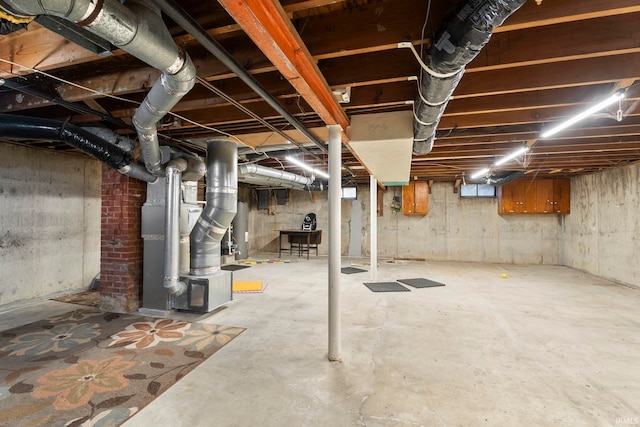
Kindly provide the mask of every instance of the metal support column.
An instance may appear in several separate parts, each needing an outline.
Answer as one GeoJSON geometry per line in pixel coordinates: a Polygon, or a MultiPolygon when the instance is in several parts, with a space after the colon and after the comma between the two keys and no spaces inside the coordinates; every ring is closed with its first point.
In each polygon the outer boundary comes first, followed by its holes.
{"type": "Polygon", "coordinates": [[[377,180],[371,174],[370,179],[370,271],[371,279],[375,280],[377,277],[377,180]]]}
{"type": "Polygon", "coordinates": [[[329,249],[328,268],[329,272],[328,283],[328,360],[333,361],[341,361],[341,319],[340,296],[341,256],[341,134],[342,128],[338,125],[329,125],[329,187],[328,191],[329,203],[329,249]]]}

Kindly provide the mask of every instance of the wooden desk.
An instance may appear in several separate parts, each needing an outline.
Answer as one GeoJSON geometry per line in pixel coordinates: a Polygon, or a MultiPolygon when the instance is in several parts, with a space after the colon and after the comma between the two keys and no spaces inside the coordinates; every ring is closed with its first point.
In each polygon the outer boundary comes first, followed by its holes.
{"type": "Polygon", "coordinates": [[[317,257],[318,253],[318,246],[321,242],[321,236],[322,230],[284,229],[286,230],[279,230],[279,257],[281,257],[282,250],[289,249],[291,255],[295,244],[297,248],[299,258],[306,250],[307,254],[307,259],[309,259],[310,249],[315,248],[317,257]],[[282,237],[286,235],[288,238],[289,247],[282,247],[282,237]]]}

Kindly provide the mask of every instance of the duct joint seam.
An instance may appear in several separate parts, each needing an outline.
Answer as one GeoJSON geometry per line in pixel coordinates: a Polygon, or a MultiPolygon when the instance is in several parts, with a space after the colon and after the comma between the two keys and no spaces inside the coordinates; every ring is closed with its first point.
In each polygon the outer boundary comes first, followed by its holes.
{"type": "Polygon", "coordinates": [[[85,13],[80,20],[75,23],[78,25],[84,27],[84,26],[91,27],[91,25],[96,19],[102,10],[104,4],[104,0],[92,0],[88,2],[88,7],[85,13]]]}

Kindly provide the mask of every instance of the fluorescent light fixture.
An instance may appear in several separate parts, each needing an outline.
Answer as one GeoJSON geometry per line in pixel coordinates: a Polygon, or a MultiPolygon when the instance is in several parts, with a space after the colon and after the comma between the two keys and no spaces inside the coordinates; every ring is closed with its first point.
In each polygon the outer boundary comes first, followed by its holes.
{"type": "Polygon", "coordinates": [[[329,179],[329,175],[325,172],[314,168],[301,161],[294,158],[290,156],[286,156],[286,160],[302,168],[311,172],[316,176],[318,176],[324,178],[329,179]]]}
{"type": "Polygon", "coordinates": [[[485,168],[471,175],[471,179],[473,180],[485,175],[490,171],[490,168],[485,168]]]}
{"type": "Polygon", "coordinates": [[[593,106],[585,111],[562,123],[541,134],[540,138],[547,138],[565,129],[583,119],[608,106],[614,103],[623,98],[624,98],[625,94],[623,91],[618,91],[612,95],[608,98],[593,106]]]}
{"type": "Polygon", "coordinates": [[[530,148],[525,146],[514,152],[498,160],[494,163],[494,167],[496,167],[504,164],[516,158],[525,153],[529,150],[529,149],[530,148]]]}

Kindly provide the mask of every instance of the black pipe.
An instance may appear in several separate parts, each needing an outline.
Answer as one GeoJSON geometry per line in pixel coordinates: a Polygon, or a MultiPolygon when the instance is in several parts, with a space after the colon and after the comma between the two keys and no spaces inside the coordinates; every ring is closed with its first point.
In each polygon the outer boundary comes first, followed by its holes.
{"type": "Polygon", "coordinates": [[[121,128],[135,130],[135,128],[121,120],[110,115],[90,108],[86,106],[67,101],[59,97],[54,97],[41,92],[37,90],[10,80],[0,79],[0,85],[32,96],[38,97],[67,108],[72,111],[96,116],[102,120],[108,122],[121,128]]]}
{"type": "Polygon", "coordinates": [[[99,137],[72,124],[53,120],[21,116],[5,114],[0,114],[0,136],[10,138],[32,140],[43,140],[60,141],[80,150],[117,170],[129,166],[132,162],[132,156],[120,148],[109,144],[99,137]]]}

